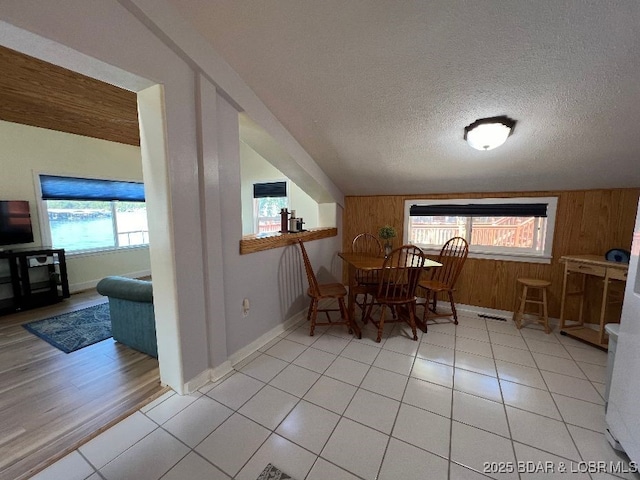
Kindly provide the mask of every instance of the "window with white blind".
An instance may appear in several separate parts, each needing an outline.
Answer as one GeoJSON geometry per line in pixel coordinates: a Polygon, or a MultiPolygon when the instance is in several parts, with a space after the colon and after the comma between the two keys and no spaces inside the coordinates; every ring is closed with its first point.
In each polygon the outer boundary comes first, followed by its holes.
{"type": "Polygon", "coordinates": [[[287,181],[279,181],[277,182],[269,182],[255,183],[253,186],[254,208],[254,230],[257,234],[261,233],[278,232],[281,228],[281,209],[288,208],[287,181]]]}
{"type": "Polygon", "coordinates": [[[557,204],[557,197],[519,197],[514,198],[457,199],[441,200],[409,200],[405,202],[405,243],[410,243],[432,252],[438,251],[447,240],[456,236],[464,237],[469,244],[471,257],[550,263],[557,204]]]}

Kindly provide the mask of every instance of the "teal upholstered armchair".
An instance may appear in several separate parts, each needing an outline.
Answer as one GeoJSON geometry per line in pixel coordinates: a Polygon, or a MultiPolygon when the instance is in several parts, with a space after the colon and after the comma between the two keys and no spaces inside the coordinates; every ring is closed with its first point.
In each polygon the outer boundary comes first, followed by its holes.
{"type": "Polygon", "coordinates": [[[117,341],[132,348],[157,358],[157,346],[153,300],[152,282],[116,276],[109,276],[99,281],[97,288],[98,293],[108,297],[112,327],[113,338],[117,341]]]}

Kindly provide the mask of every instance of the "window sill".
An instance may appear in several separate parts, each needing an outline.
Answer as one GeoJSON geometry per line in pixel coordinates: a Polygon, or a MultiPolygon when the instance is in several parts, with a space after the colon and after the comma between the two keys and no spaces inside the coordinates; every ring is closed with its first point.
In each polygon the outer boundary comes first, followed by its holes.
{"type": "Polygon", "coordinates": [[[147,244],[143,245],[137,245],[124,247],[114,248],[96,249],[92,250],[72,251],[66,251],[65,254],[66,258],[77,258],[95,256],[109,254],[120,253],[133,250],[140,249],[148,249],[150,245],[147,244]]]}
{"type": "Polygon", "coordinates": [[[300,239],[307,241],[315,240],[337,236],[337,228],[333,227],[327,228],[315,228],[304,232],[296,233],[281,233],[277,232],[266,234],[261,234],[245,235],[240,241],[240,255],[253,253],[266,250],[278,248],[294,244],[300,239]]]}
{"type": "MultiPolygon", "coordinates": [[[[551,256],[532,255],[524,254],[514,254],[490,252],[477,252],[469,251],[468,258],[502,261],[509,261],[529,263],[550,264],[552,259],[551,256]]],[[[428,255],[439,255],[440,249],[423,248],[423,251],[428,255]]]]}

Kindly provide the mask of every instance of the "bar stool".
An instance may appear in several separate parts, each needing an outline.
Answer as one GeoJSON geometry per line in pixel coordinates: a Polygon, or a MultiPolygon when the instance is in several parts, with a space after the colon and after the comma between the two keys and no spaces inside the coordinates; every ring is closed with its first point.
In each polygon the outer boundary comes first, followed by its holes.
{"type": "Polygon", "coordinates": [[[549,334],[551,330],[548,323],[547,300],[547,288],[551,285],[550,281],[528,278],[517,278],[517,287],[522,286],[522,290],[521,295],[518,300],[519,306],[514,312],[513,319],[518,329],[522,328],[525,313],[533,313],[531,312],[526,312],[527,304],[531,304],[538,305],[537,312],[538,317],[536,321],[544,327],[545,333],[549,334]],[[537,291],[540,293],[535,297],[529,297],[529,290],[537,291]]]}

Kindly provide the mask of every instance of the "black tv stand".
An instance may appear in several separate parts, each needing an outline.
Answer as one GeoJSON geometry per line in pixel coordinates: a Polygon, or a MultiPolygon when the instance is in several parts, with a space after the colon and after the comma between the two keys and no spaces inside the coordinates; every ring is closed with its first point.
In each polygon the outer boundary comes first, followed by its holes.
{"type": "Polygon", "coordinates": [[[0,315],[57,303],[70,296],[65,254],[64,249],[39,247],[37,248],[22,248],[0,251],[0,262],[4,264],[0,268],[0,315]]]}

